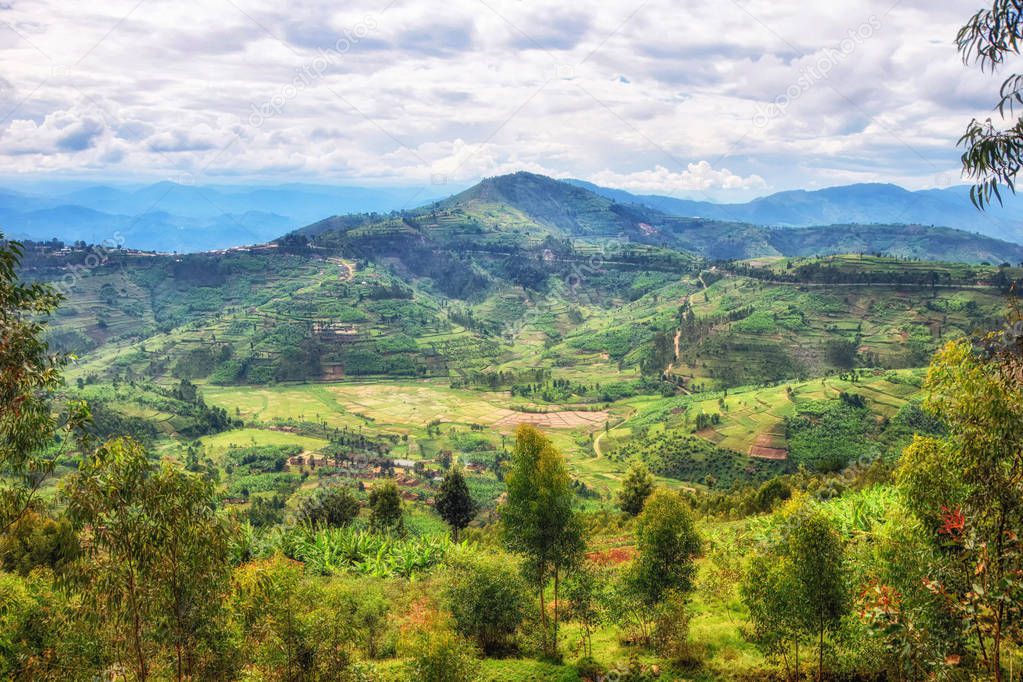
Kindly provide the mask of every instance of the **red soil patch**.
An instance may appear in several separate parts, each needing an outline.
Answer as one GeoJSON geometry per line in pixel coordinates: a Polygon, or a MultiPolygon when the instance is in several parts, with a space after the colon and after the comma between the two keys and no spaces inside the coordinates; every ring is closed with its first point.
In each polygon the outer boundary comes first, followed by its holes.
{"type": "Polygon", "coordinates": [[[586,554],[586,559],[591,562],[599,566],[616,566],[631,561],[636,557],[637,553],[636,549],[632,547],[619,547],[601,551],[594,551],[586,554]]]}
{"type": "Polygon", "coordinates": [[[597,428],[603,425],[608,419],[608,411],[581,411],[567,410],[538,413],[516,412],[508,410],[503,416],[496,420],[495,425],[502,427],[513,427],[524,423],[546,428],[575,428],[584,427],[597,428]]]}
{"type": "Polygon", "coordinates": [[[787,448],[779,448],[773,446],[774,441],[770,434],[761,434],[757,436],[755,443],[750,447],[749,456],[762,459],[775,460],[782,461],[787,459],[788,452],[787,448]]]}

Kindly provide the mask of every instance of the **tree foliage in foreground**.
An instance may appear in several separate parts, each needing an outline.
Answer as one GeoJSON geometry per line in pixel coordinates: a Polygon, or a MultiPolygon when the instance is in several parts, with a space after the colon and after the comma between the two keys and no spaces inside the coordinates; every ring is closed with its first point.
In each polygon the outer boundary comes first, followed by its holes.
{"type": "Polygon", "coordinates": [[[963,340],[948,344],[934,359],[925,382],[928,397],[924,406],[941,416],[948,430],[945,438],[917,436],[906,451],[896,477],[909,506],[929,534],[941,560],[934,563],[929,586],[966,625],[976,644],[981,661],[993,680],[1003,680],[1003,655],[1006,645],[1023,637],[1023,474],[1023,386],[1020,382],[1021,358],[1017,349],[988,352],[973,347],[963,340]]]}
{"type": "Polygon", "coordinates": [[[18,279],[17,270],[23,252],[19,243],[6,241],[0,232],[0,534],[6,532],[35,500],[40,487],[52,471],[57,454],[69,444],[72,431],[86,420],[84,405],[70,404],[63,418],[55,412],[52,402],[62,383],[61,370],[69,358],[50,353],[44,338],[45,318],[55,311],[62,298],[53,288],[42,284],[25,284],[18,279]]]}
{"type": "Polygon", "coordinates": [[[228,586],[228,525],[216,514],[214,493],[209,481],[169,465],[156,466],[137,442],[117,439],[102,446],[82,461],[79,471],[66,480],[63,487],[69,516],[81,531],[85,550],[76,573],[88,606],[101,629],[111,629],[115,660],[130,669],[138,680],[150,679],[154,660],[168,647],[172,652],[176,679],[217,676],[226,659],[222,649],[227,645],[221,608],[228,586]]]}
{"type": "MultiPolygon", "coordinates": [[[[995,201],[1002,202],[1001,188],[1007,188],[1015,194],[1016,177],[1023,164],[1023,118],[1017,116],[1017,110],[1023,103],[1023,74],[1016,73],[1007,75],[1002,81],[995,110],[1002,121],[1016,119],[1007,127],[1000,127],[989,117],[982,122],[972,118],[958,144],[965,147],[962,163],[965,174],[976,182],[970,192],[971,200],[981,209],[995,201]]],[[[956,43],[965,64],[977,64],[983,72],[996,73],[1008,60],[1019,56],[1023,42],[1023,14],[1018,0],[994,0],[991,7],[977,11],[957,34],[956,43]]]]}

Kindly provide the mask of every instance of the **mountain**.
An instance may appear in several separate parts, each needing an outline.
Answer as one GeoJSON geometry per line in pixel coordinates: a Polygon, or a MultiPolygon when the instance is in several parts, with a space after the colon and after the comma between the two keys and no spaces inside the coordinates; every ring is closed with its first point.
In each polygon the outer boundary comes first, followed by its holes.
{"type": "MultiPolygon", "coordinates": [[[[573,240],[595,243],[611,243],[688,252],[719,261],[770,256],[805,256],[844,253],[881,253],[900,257],[976,263],[1023,261],[1023,245],[950,228],[937,228],[916,224],[861,225],[852,220],[806,227],[767,227],[752,221],[728,221],[723,219],[679,217],[641,203],[620,201],[621,195],[606,196],[574,183],[525,172],[485,179],[462,193],[431,205],[384,218],[339,216],[312,224],[299,232],[320,242],[370,256],[389,255],[421,263],[429,259],[426,252],[479,250],[524,253],[539,250],[567,253],[578,249],[573,240]]],[[[872,191],[866,186],[858,187],[865,205],[872,191]]]]}
{"type": "Polygon", "coordinates": [[[744,203],[726,204],[690,200],[658,195],[638,195],[622,190],[603,187],[579,180],[565,181],[619,202],[641,204],[673,216],[696,217],[752,223],[759,225],[800,227],[838,223],[879,224],[903,223],[941,226],[975,232],[999,239],[1023,243],[1023,203],[1010,201],[1003,207],[993,207],[981,213],[969,201],[969,187],[959,186],[943,189],[912,191],[890,184],[870,183],[834,187],[811,191],[804,190],[784,191],[744,203]]]}
{"type": "Polygon", "coordinates": [[[346,377],[437,377],[465,386],[521,382],[538,386],[532,367],[598,378],[599,384],[579,388],[589,399],[607,402],[635,391],[641,376],[656,381],[668,367],[684,386],[734,386],[831,373],[848,364],[846,351],[863,353],[864,366],[918,367],[948,334],[962,335],[997,324],[1010,283],[1023,279],[1023,268],[1001,267],[1002,261],[1023,261],[1023,246],[952,229],[909,225],[839,225],[773,229],[748,223],[671,216],[643,206],[618,202],[571,184],[526,172],[489,179],[448,199],[404,212],[335,216],[259,247],[172,256],[141,254],[128,249],[92,254],[86,246],[63,249],[48,243],[31,245],[22,271],[32,280],[57,281],[68,301],[53,325],[52,344],[82,357],[79,373],[106,378],[201,379],[213,385],[264,385],[275,382],[346,377]],[[609,390],[606,380],[617,376],[625,384],[609,390]]]}
{"type": "Polygon", "coordinates": [[[192,252],[265,242],[289,230],[333,213],[386,212],[436,199],[436,195],[414,188],[371,188],[291,184],[267,187],[245,186],[198,186],[161,182],[140,187],[90,186],[64,192],[47,189],[35,192],[0,190],[0,231],[13,238],[39,240],[60,239],[66,241],[82,240],[93,243],[118,242],[133,248],[162,251],[192,252]]]}

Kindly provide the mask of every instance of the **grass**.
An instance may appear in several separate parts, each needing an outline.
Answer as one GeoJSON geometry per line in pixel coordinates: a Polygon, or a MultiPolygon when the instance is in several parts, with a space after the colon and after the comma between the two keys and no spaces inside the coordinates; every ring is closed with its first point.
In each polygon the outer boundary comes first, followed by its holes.
{"type": "Polygon", "coordinates": [[[326,440],[287,432],[253,428],[243,428],[203,437],[200,441],[210,456],[218,463],[223,461],[225,453],[233,447],[266,446],[295,445],[309,451],[315,451],[329,444],[326,440]]]}

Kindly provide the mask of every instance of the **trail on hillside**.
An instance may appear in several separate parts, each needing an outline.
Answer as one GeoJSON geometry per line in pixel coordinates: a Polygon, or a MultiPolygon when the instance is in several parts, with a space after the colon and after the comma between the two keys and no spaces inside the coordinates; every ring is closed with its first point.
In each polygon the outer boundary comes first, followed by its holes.
{"type": "MultiPolygon", "coordinates": [[[[679,358],[680,352],[680,348],[681,326],[678,326],[675,331],[673,342],[674,352],[673,358],[667,365],[664,371],[665,376],[666,375],[670,374],[675,362],[679,358]]],[[[691,294],[688,294],[683,298],[682,305],[686,307],[690,305],[691,299],[691,294]]]]}
{"type": "Polygon", "coordinates": [[[341,282],[347,282],[353,280],[355,273],[355,267],[354,263],[350,263],[340,258],[333,258],[327,258],[328,262],[338,266],[341,271],[340,278],[341,282]]]}

